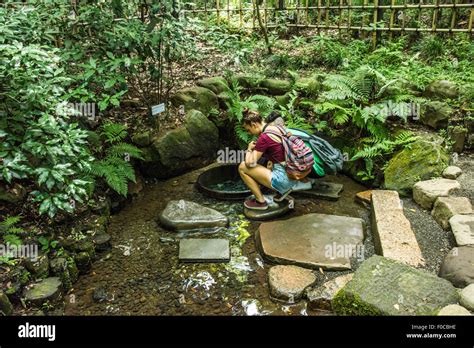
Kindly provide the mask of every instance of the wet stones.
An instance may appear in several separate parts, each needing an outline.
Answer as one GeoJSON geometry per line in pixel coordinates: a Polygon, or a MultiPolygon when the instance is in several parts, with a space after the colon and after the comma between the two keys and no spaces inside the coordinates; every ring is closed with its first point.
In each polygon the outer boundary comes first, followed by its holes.
{"type": "Polygon", "coordinates": [[[7,295],[0,290],[0,315],[10,316],[13,312],[13,307],[7,295]]]}
{"type": "Polygon", "coordinates": [[[47,255],[42,255],[38,257],[38,259],[34,261],[29,258],[25,259],[25,266],[28,271],[30,271],[33,276],[37,278],[43,278],[48,276],[49,274],[49,260],[47,255]]]}
{"type": "Polygon", "coordinates": [[[81,274],[87,274],[91,269],[92,265],[92,261],[90,255],[86,252],[79,252],[74,256],[74,260],[78,269],[80,275],[81,274]]]}
{"type": "Polygon", "coordinates": [[[363,221],[358,218],[321,214],[307,214],[302,216],[284,220],[261,223],[256,235],[256,243],[264,258],[271,262],[282,264],[291,264],[314,269],[322,268],[328,270],[351,270],[350,257],[355,255],[354,248],[364,240],[364,230],[363,221]]]}
{"type": "Polygon", "coordinates": [[[96,288],[95,288],[93,293],[92,296],[94,302],[99,303],[104,302],[108,300],[108,295],[104,287],[98,287],[96,288]]]}
{"type": "Polygon", "coordinates": [[[381,256],[375,255],[362,263],[355,273],[353,279],[346,284],[337,294],[333,301],[333,307],[336,313],[346,315],[435,315],[444,306],[457,303],[458,299],[458,294],[455,288],[446,280],[429,273],[381,256]]]}
{"type": "Polygon", "coordinates": [[[323,199],[327,200],[334,201],[338,200],[343,189],[343,184],[333,183],[329,182],[317,181],[310,190],[297,191],[292,193],[295,197],[299,196],[319,199],[323,199]]]}
{"type": "Polygon", "coordinates": [[[160,216],[160,222],[168,229],[180,231],[181,230],[191,230],[201,228],[226,227],[228,224],[228,218],[216,210],[203,206],[193,202],[182,200],[174,200],[169,202],[163,211],[160,216]]]}
{"type": "Polygon", "coordinates": [[[179,246],[179,260],[182,262],[228,262],[230,259],[229,241],[225,239],[181,239],[179,246]]]}
{"type": "Polygon", "coordinates": [[[474,311],[474,284],[470,284],[460,292],[460,304],[466,308],[471,311],[474,311]]]}
{"type": "Polygon", "coordinates": [[[459,305],[455,304],[451,304],[442,308],[438,313],[438,316],[460,316],[471,315],[471,313],[465,308],[459,305]]]}
{"type": "Polygon", "coordinates": [[[450,226],[449,222],[451,217],[458,214],[468,214],[472,213],[472,207],[469,199],[465,197],[438,197],[435,202],[431,214],[436,221],[444,230],[448,230],[450,226]]]}
{"type": "Polygon", "coordinates": [[[110,244],[111,236],[105,232],[101,232],[94,235],[93,240],[95,247],[96,252],[101,252],[109,250],[111,247],[111,242],[110,244]]]}
{"type": "Polygon", "coordinates": [[[413,199],[423,208],[428,210],[432,208],[433,204],[438,197],[443,196],[448,196],[452,191],[460,188],[460,184],[456,180],[444,179],[435,179],[417,182],[413,188],[413,199]]]}
{"type": "Polygon", "coordinates": [[[300,299],[305,289],[310,286],[316,281],[316,277],[311,270],[295,266],[280,266],[271,267],[268,274],[268,278],[271,295],[275,298],[293,303],[300,299]]]}
{"type": "Polygon", "coordinates": [[[357,193],[355,197],[355,201],[361,204],[366,207],[370,207],[371,201],[371,197],[373,190],[365,190],[367,191],[362,191],[357,193]]]}
{"type": "Polygon", "coordinates": [[[374,190],[372,193],[372,228],[375,246],[377,253],[391,259],[403,262],[403,263],[414,266],[423,265],[424,261],[418,244],[410,223],[403,213],[403,208],[398,193],[395,191],[374,190]]]}
{"type": "Polygon", "coordinates": [[[442,176],[447,179],[450,179],[455,180],[458,176],[462,174],[462,169],[456,166],[449,166],[443,171],[442,176]]]}
{"type": "Polygon", "coordinates": [[[469,215],[455,215],[449,219],[449,223],[452,231],[456,240],[456,244],[459,246],[464,246],[469,245],[474,246],[474,214],[469,215]]]}
{"type": "Polygon", "coordinates": [[[29,289],[25,292],[25,298],[27,301],[37,305],[40,305],[47,301],[52,302],[56,300],[61,296],[62,290],[62,285],[60,279],[57,277],[44,278],[41,282],[34,285],[29,289]]]}
{"type": "Polygon", "coordinates": [[[248,219],[255,220],[259,220],[261,221],[273,219],[281,216],[289,212],[291,208],[292,202],[288,200],[284,200],[281,202],[274,202],[272,197],[265,195],[265,198],[269,207],[265,210],[254,210],[244,207],[244,214],[248,219]]]}
{"type": "Polygon", "coordinates": [[[332,302],[335,296],[341,288],[342,288],[353,278],[353,274],[348,274],[346,275],[340,276],[332,280],[325,282],[322,286],[312,289],[306,290],[306,296],[309,302],[309,306],[313,309],[332,311],[332,302]]]}
{"type": "Polygon", "coordinates": [[[434,98],[442,99],[449,98],[453,99],[457,97],[459,93],[459,87],[455,83],[448,80],[435,80],[428,85],[425,89],[424,94],[429,97],[434,98]]]}
{"type": "Polygon", "coordinates": [[[447,255],[442,264],[439,272],[439,276],[448,280],[455,286],[459,288],[463,288],[474,282],[474,246],[460,246],[452,249],[447,255]]]}

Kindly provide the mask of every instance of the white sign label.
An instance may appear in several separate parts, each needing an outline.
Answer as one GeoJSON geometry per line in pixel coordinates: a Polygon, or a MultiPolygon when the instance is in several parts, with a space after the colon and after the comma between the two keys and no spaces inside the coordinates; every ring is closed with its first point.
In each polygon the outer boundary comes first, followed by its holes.
{"type": "Polygon", "coordinates": [[[163,103],[156,105],[151,108],[152,115],[155,116],[157,114],[161,113],[165,111],[165,104],[163,103]]]}

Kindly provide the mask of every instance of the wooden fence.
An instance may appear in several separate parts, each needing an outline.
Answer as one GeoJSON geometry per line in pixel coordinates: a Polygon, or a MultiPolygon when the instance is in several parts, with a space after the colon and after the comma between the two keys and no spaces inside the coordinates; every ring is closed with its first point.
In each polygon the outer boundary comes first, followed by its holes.
{"type": "MultiPolygon", "coordinates": [[[[315,28],[319,30],[336,30],[341,33],[356,31],[363,34],[370,31],[375,44],[381,32],[395,33],[412,32],[454,33],[463,32],[472,34],[472,30],[474,18],[474,5],[472,1],[451,0],[447,1],[439,0],[412,0],[418,3],[410,3],[405,0],[293,0],[287,5],[287,0],[272,1],[276,6],[267,6],[268,0],[259,0],[259,9],[263,24],[268,29],[284,26],[298,28],[315,28]]],[[[200,16],[207,23],[212,20],[217,24],[226,23],[231,27],[257,29],[259,24],[256,20],[256,0],[212,0],[212,6],[207,6],[208,0],[202,8],[191,8],[185,4],[180,12],[187,16],[200,16]]]]}

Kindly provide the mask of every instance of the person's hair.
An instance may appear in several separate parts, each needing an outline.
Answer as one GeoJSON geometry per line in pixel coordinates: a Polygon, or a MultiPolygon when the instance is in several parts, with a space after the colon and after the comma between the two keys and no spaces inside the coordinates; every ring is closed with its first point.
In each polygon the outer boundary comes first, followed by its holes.
{"type": "Polygon", "coordinates": [[[242,123],[245,125],[249,125],[253,123],[262,123],[263,120],[260,114],[256,111],[251,110],[247,109],[244,109],[243,114],[243,118],[242,123]]]}
{"type": "Polygon", "coordinates": [[[280,117],[281,117],[280,113],[277,111],[272,111],[266,118],[266,123],[270,123],[273,122],[280,117]]]}

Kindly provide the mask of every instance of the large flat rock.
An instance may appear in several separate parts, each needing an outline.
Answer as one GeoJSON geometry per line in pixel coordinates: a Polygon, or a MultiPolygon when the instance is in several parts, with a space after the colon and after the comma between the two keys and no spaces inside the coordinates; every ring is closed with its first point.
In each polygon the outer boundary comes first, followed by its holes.
{"type": "Polygon", "coordinates": [[[202,228],[225,227],[228,225],[228,218],[219,212],[215,210],[190,201],[182,200],[171,200],[160,215],[160,222],[167,228],[174,230],[190,230],[202,228]]]}
{"type": "Polygon", "coordinates": [[[353,279],[339,291],[333,301],[332,306],[336,313],[346,315],[436,315],[443,306],[457,303],[459,295],[451,283],[430,273],[417,269],[394,260],[375,255],[362,263],[355,273],[353,279]]]}
{"type": "Polygon", "coordinates": [[[358,218],[321,214],[308,214],[285,220],[262,223],[256,234],[257,246],[265,259],[275,263],[284,264],[292,264],[315,269],[322,268],[328,270],[346,270],[351,269],[350,258],[356,256],[356,246],[364,240],[364,221],[358,218]]]}
{"type": "Polygon", "coordinates": [[[29,302],[39,305],[43,304],[46,301],[53,302],[61,296],[62,292],[62,284],[59,277],[51,277],[41,280],[39,283],[35,284],[25,292],[25,299],[29,302]]]}
{"type": "Polygon", "coordinates": [[[459,288],[463,288],[474,283],[474,246],[463,246],[459,247],[456,247],[451,250],[444,259],[439,272],[439,276],[448,280],[455,286],[459,288]]]}
{"type": "Polygon", "coordinates": [[[271,295],[275,298],[293,303],[300,299],[305,289],[316,282],[316,277],[312,270],[290,265],[278,265],[270,268],[268,276],[271,295]]]}
{"type": "Polygon", "coordinates": [[[292,203],[290,199],[286,199],[281,202],[274,202],[272,196],[268,195],[264,195],[266,201],[269,206],[266,210],[255,210],[244,207],[244,215],[249,219],[262,221],[274,219],[283,215],[289,212],[294,206],[294,200],[292,203]]]}
{"type": "Polygon", "coordinates": [[[460,188],[460,184],[455,180],[439,178],[435,179],[417,182],[413,187],[413,199],[423,208],[429,210],[432,208],[433,204],[438,197],[448,196],[451,192],[455,190],[460,188]]]}
{"type": "Polygon", "coordinates": [[[397,191],[381,190],[374,190],[371,195],[372,217],[372,228],[374,239],[375,247],[377,254],[414,266],[424,265],[424,261],[422,254],[410,223],[404,214],[400,199],[397,191]]]}
{"type": "Polygon", "coordinates": [[[472,207],[471,203],[469,199],[465,197],[438,197],[435,202],[431,214],[433,217],[444,230],[448,230],[450,226],[449,219],[455,215],[460,214],[467,214],[472,213],[472,207]]]}
{"type": "Polygon", "coordinates": [[[453,233],[456,240],[456,244],[459,246],[464,246],[469,245],[474,246],[474,215],[473,214],[469,215],[455,215],[450,218],[449,222],[453,233]]]}
{"type": "Polygon", "coordinates": [[[317,181],[310,190],[296,191],[292,193],[293,196],[298,197],[304,197],[334,201],[338,200],[343,189],[343,185],[341,184],[321,181],[317,181]]]}
{"type": "Polygon", "coordinates": [[[181,239],[179,246],[179,260],[183,262],[228,262],[230,259],[229,241],[225,239],[181,239]]]}

